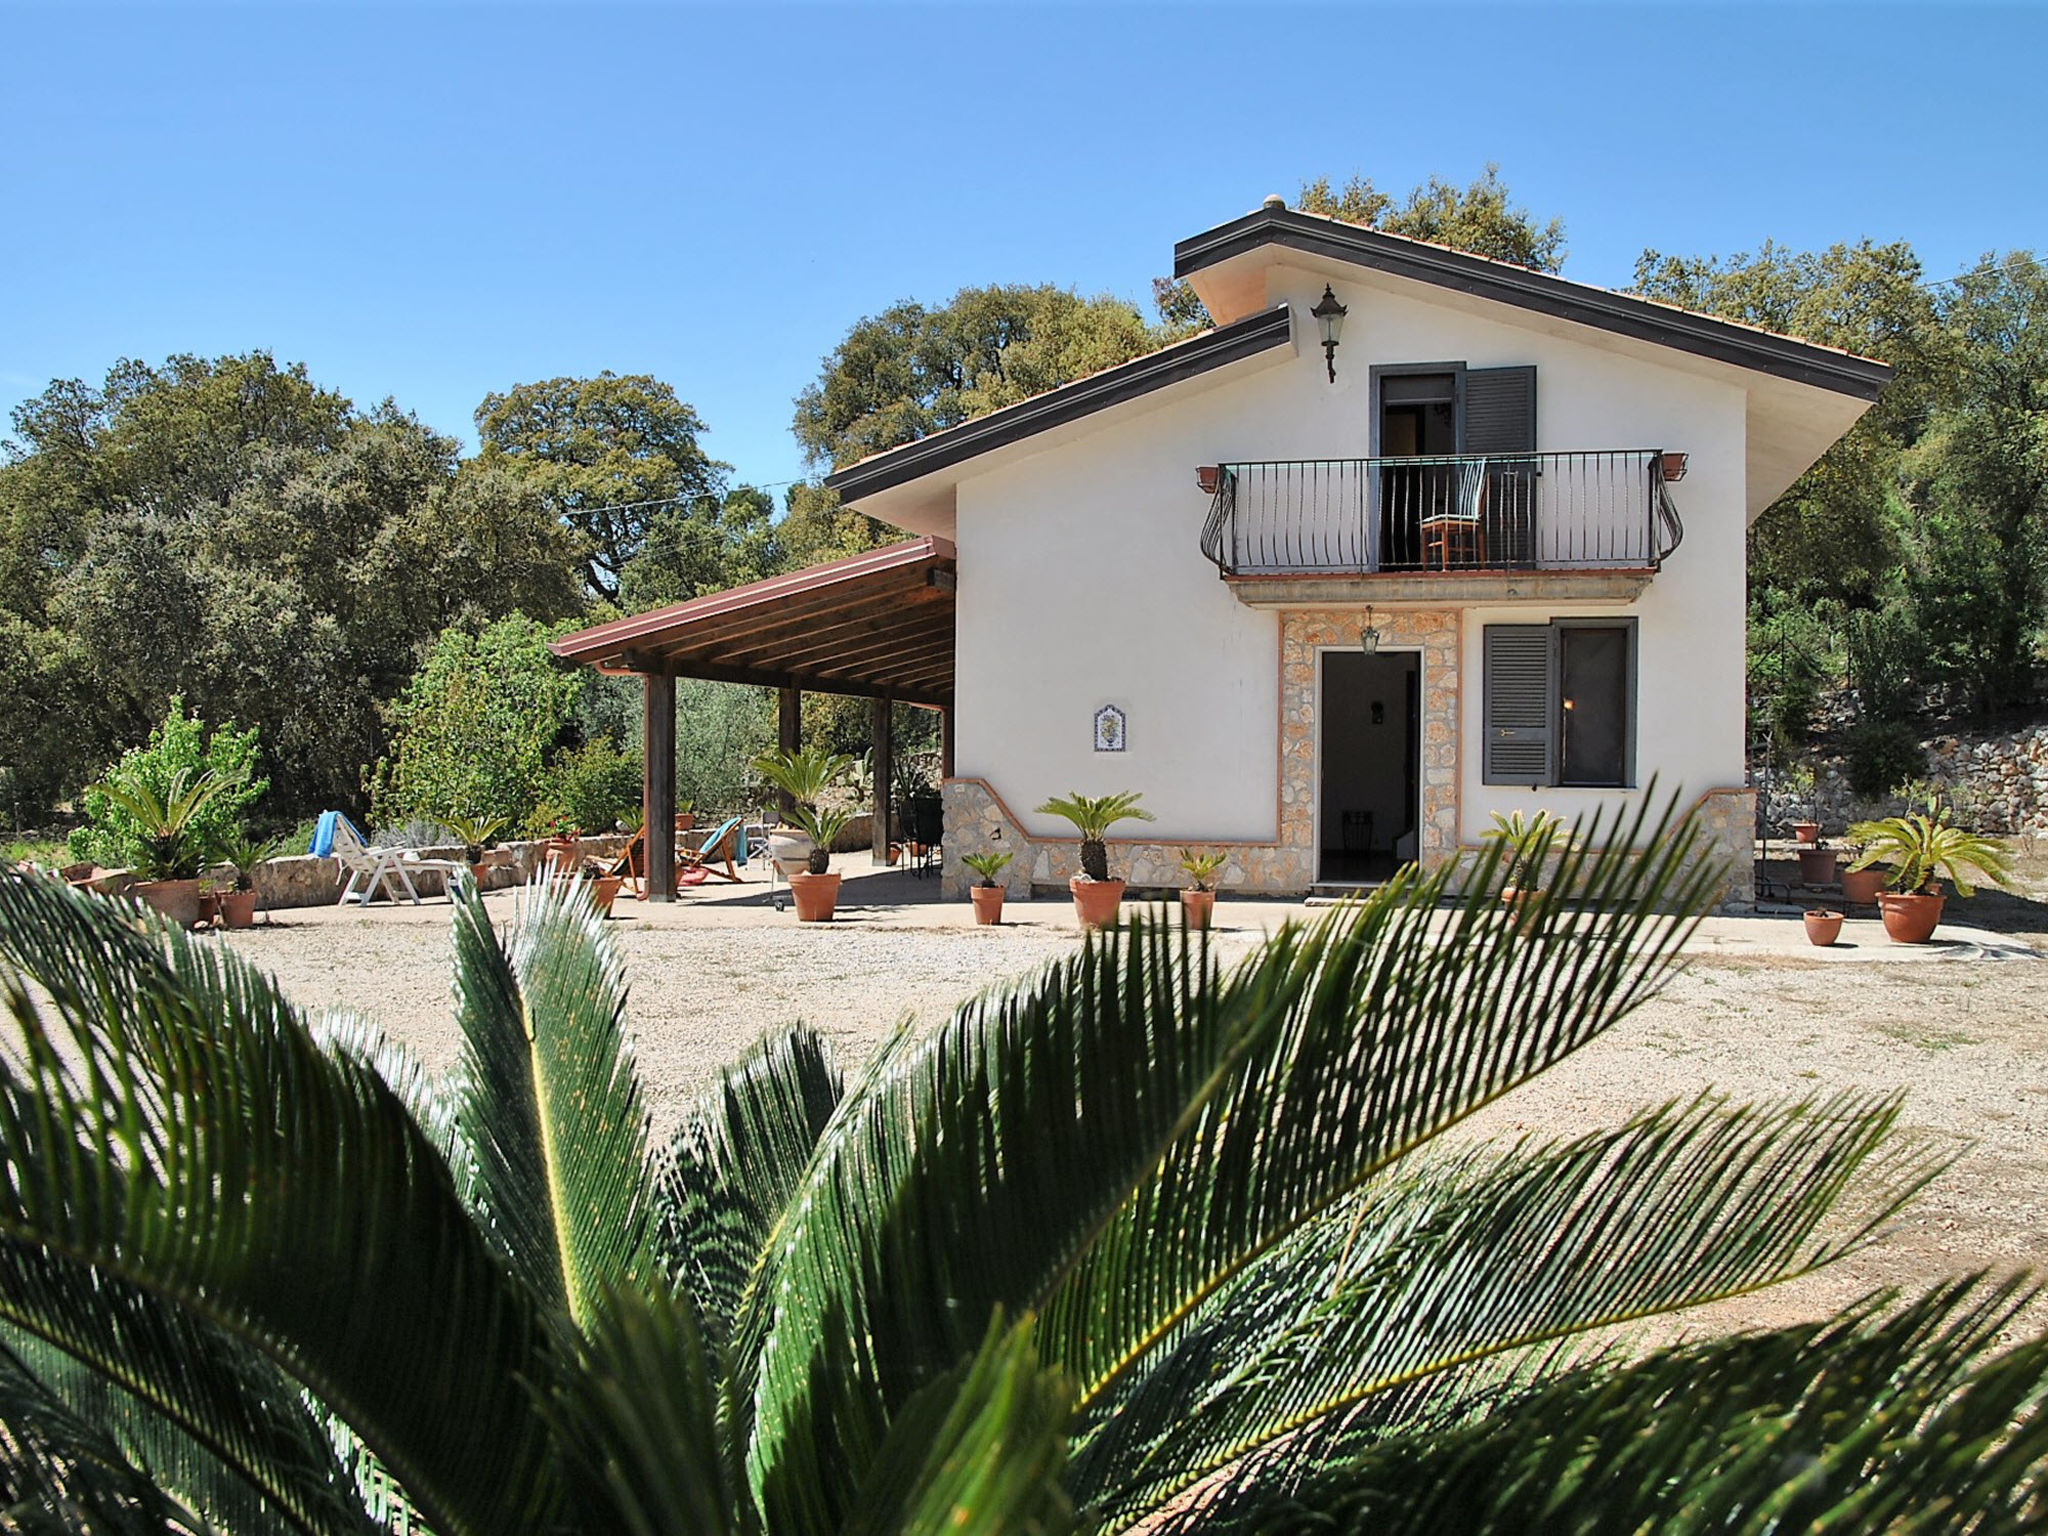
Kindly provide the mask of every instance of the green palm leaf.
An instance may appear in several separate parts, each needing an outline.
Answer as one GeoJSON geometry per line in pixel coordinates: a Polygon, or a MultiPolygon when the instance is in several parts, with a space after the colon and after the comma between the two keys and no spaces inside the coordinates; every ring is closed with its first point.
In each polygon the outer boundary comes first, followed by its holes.
{"type": "Polygon", "coordinates": [[[686,1113],[660,1178],[662,1243],[681,1280],[698,1304],[714,1339],[726,1338],[740,1312],[744,1296],[775,1243],[775,1231],[845,1090],[827,1045],[814,1031],[798,1028],[762,1040],[686,1113]]]}
{"type": "Polygon", "coordinates": [[[106,1275],[40,1246],[0,1239],[0,1310],[17,1356],[34,1361],[38,1377],[190,1507],[231,1528],[286,1527],[317,1536],[361,1536],[373,1527],[323,1425],[307,1409],[295,1382],[247,1342],[143,1287],[106,1275]]]}
{"type": "Polygon", "coordinates": [[[754,1382],[750,1471],[768,1526],[778,1532],[837,1528],[895,1411],[977,1349],[991,1313],[1043,1289],[1168,1144],[1187,1109],[1218,1074],[1257,1009],[1225,1004],[1206,960],[1163,927],[1138,922],[1113,943],[1090,945],[1021,989],[972,1002],[924,1041],[900,1035],[872,1061],[828,1127],[782,1231],[772,1274],[757,1290],[742,1329],[739,1379],[754,1382]]]}
{"type": "Polygon", "coordinates": [[[1214,1472],[1332,1414],[1348,1414],[1350,1428],[1401,1423],[1414,1409],[1402,1396],[1411,1384],[1442,1373],[1480,1378],[1457,1396],[1490,1390],[1500,1356],[1770,1286],[1834,1260],[1860,1243],[1934,1170],[1928,1158],[1892,1136],[1897,1104],[1850,1098],[1735,1111],[1710,1098],[1562,1145],[1474,1153],[1377,1181],[1219,1292],[1102,1426],[1075,1462],[1074,1489],[1116,1523],[1139,1517],[1214,1472]],[[1824,1239],[1818,1231],[1853,1180],[1879,1200],[1862,1221],[1824,1239]]]}
{"type": "Polygon", "coordinates": [[[532,1288],[586,1326],[598,1293],[653,1274],[646,1115],[624,1025],[626,981],[600,916],[576,882],[556,880],[522,895],[509,952],[502,948],[473,886],[458,899],[455,927],[458,1013],[465,1040],[457,1103],[457,1129],[476,1157],[477,1201],[514,1269],[532,1288]]]}
{"type": "Polygon", "coordinates": [[[751,1529],[739,1498],[743,1469],[721,1422],[718,1368],[686,1295],[624,1291],[596,1295],[585,1337],[579,1345],[580,1369],[556,1387],[547,1412],[564,1447],[580,1528],[636,1536],[723,1536],[751,1529]]]}
{"type": "Polygon", "coordinates": [[[160,1536],[202,1530],[203,1523],[169,1496],[146,1473],[131,1462],[120,1444],[92,1415],[78,1411],[14,1350],[0,1343],[0,1517],[8,1530],[28,1533],[88,1531],[109,1536],[160,1536]]]}
{"type": "Polygon", "coordinates": [[[1518,926],[1488,893],[1498,854],[1482,859],[1475,878],[1448,866],[1431,876],[1399,878],[1358,907],[1336,911],[1292,944],[1271,944],[1231,978],[1228,995],[1272,999],[1272,1022],[1218,1090],[1208,1097],[1045,1301],[1040,1347],[1077,1384],[1084,1413],[1115,1396],[1120,1381],[1204,1302],[1260,1256],[1404,1156],[1611,1028],[1661,983],[1718,873],[1698,856],[1690,817],[1666,835],[1639,816],[1633,822],[1583,828],[1556,855],[1553,890],[1584,892],[1583,910],[1550,899],[1518,926]],[[1455,887],[1466,892],[1455,911],[1438,911],[1455,887]]]}
{"type": "Polygon", "coordinates": [[[1967,1281],[1937,1289],[1889,1317],[1872,1301],[1837,1320],[1661,1351],[1629,1366],[1570,1373],[1454,1431],[1395,1437],[1339,1465],[1267,1459],[1203,1498],[1165,1527],[1173,1536],[1307,1533],[1388,1536],[1456,1531],[1468,1536],[1636,1531],[1840,1535],[2033,1530],[2047,1518],[2048,1340],[2033,1340],[2001,1354],[2003,1336],[2037,1292],[2013,1283],[1990,1290],[1967,1281]]]}
{"type": "Polygon", "coordinates": [[[0,983],[18,1042],[0,1064],[0,1235],[61,1254],[248,1340],[354,1429],[442,1536],[537,1529],[550,1521],[559,1490],[545,1431],[525,1383],[546,1383],[557,1367],[548,1330],[530,1295],[505,1272],[473,1224],[436,1149],[387,1085],[359,1062],[328,1054],[269,982],[241,963],[157,928],[139,934],[121,909],[41,881],[0,877],[0,983]],[[51,998],[55,1033],[13,976],[28,976],[51,998]]]}

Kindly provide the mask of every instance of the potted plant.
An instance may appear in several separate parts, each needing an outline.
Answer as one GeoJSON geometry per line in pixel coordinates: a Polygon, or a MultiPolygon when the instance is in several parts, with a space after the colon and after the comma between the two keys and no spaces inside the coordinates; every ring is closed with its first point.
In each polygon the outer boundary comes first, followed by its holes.
{"type": "Polygon", "coordinates": [[[1006,851],[987,851],[963,856],[963,863],[983,878],[969,890],[978,925],[1000,925],[1005,891],[996,878],[1012,862],[1013,854],[1006,851]]]}
{"type": "Polygon", "coordinates": [[[779,748],[754,759],[753,769],[797,802],[785,815],[798,834],[778,830],[770,839],[770,857],[784,869],[791,886],[799,921],[818,922],[833,920],[841,876],[828,868],[832,844],[853,818],[851,810],[824,808],[818,803],[825,792],[849,774],[854,760],[847,755],[830,753],[816,746],[794,751],[779,748]],[[791,869],[785,860],[792,858],[799,834],[808,843],[801,868],[791,869]]]}
{"type": "Polygon", "coordinates": [[[258,843],[239,825],[232,825],[213,842],[213,856],[233,867],[234,873],[230,886],[215,893],[220,925],[233,931],[253,927],[257,898],[254,873],[259,865],[278,856],[283,843],[275,837],[258,843]]]}
{"type": "Polygon", "coordinates": [[[1844,914],[1831,909],[1808,909],[1803,916],[1804,928],[1810,943],[1818,947],[1832,946],[1838,939],[1842,927],[1844,914]]]}
{"type": "Polygon", "coordinates": [[[1037,807],[1037,814],[1058,816],[1071,822],[1079,832],[1081,872],[1069,881],[1077,912],[1084,929],[1114,925],[1126,882],[1109,878],[1105,837],[1109,828],[1121,820],[1154,821],[1153,815],[1138,806],[1139,792],[1123,792],[1103,796],[1076,794],[1049,799],[1037,807]]]}
{"type": "MultiPolygon", "coordinates": [[[[694,829],[696,825],[692,799],[684,798],[677,801],[675,813],[675,824],[677,832],[686,832],[694,829]]],[[[637,829],[637,821],[635,827],[622,829],[629,831],[637,829]]],[[[640,814],[644,816],[644,809],[640,814]]]]}
{"type": "Polygon", "coordinates": [[[1184,847],[1179,856],[1180,869],[1189,877],[1190,886],[1180,893],[1185,925],[1190,929],[1205,930],[1209,928],[1216,898],[1217,876],[1227,862],[1227,855],[1219,851],[1199,853],[1184,847]]]}
{"type": "Polygon", "coordinates": [[[1557,843],[1564,822],[1553,814],[1541,811],[1529,816],[1518,810],[1508,814],[1492,813],[1492,827],[1481,837],[1482,844],[1498,849],[1503,878],[1501,900],[1517,922],[1525,919],[1546,894],[1540,884],[1544,860],[1557,843]]]}
{"type": "Polygon", "coordinates": [[[116,770],[99,786],[107,799],[125,810],[135,821],[140,845],[138,869],[143,879],[128,892],[175,924],[189,928],[200,921],[200,875],[206,853],[195,824],[198,817],[231,783],[211,768],[195,778],[187,767],[175,771],[161,796],[133,769],[116,770]]]}
{"type": "Polygon", "coordinates": [[[1840,873],[1839,878],[1844,902],[1870,906],[1876,906],[1892,872],[1886,867],[1866,867],[1861,858],[1866,846],[1853,838],[1846,849],[1851,866],[1840,873]]]}
{"type": "Polygon", "coordinates": [[[1815,843],[1798,847],[1801,883],[1808,888],[1817,888],[1833,884],[1836,880],[1838,856],[1835,850],[1819,846],[1815,843]]]}
{"type": "Polygon", "coordinates": [[[2011,890],[2010,854],[1998,843],[1948,823],[1945,815],[1912,814],[1859,823],[1850,828],[1850,837],[1865,845],[1854,866],[1861,869],[1882,861],[1892,864],[1888,890],[1879,894],[1879,909],[1889,938],[1898,943],[1926,943],[1938,925],[1945,902],[1940,883],[1945,878],[1963,898],[1975,895],[1971,875],[2011,890]]]}
{"type": "Polygon", "coordinates": [[[486,816],[470,815],[448,818],[444,823],[445,829],[463,845],[465,861],[479,890],[483,889],[487,872],[483,857],[507,822],[503,815],[486,816]]]}
{"type": "Polygon", "coordinates": [[[624,876],[611,873],[609,867],[595,859],[585,859],[580,866],[580,874],[587,883],[589,899],[601,917],[609,917],[615,900],[623,884],[624,876]]]}

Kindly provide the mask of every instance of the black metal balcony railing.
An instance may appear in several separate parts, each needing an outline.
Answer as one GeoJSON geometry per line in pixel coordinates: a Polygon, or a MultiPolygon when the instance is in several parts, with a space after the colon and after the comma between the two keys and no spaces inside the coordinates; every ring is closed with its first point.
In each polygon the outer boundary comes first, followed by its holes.
{"type": "Polygon", "coordinates": [[[1224,464],[1202,539],[1202,551],[1226,576],[1378,574],[1395,572],[1655,569],[1681,544],[1684,529],[1668,492],[1661,450],[1606,450],[1562,453],[1406,457],[1224,464]]]}

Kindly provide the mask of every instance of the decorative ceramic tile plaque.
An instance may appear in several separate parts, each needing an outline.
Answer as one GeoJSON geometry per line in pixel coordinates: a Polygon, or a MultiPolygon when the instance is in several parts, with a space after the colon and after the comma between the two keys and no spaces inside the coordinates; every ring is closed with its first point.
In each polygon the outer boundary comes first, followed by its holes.
{"type": "Polygon", "coordinates": [[[1094,749],[1098,752],[1123,752],[1126,747],[1126,717],[1123,710],[1113,705],[1104,705],[1095,712],[1093,733],[1094,749]]]}

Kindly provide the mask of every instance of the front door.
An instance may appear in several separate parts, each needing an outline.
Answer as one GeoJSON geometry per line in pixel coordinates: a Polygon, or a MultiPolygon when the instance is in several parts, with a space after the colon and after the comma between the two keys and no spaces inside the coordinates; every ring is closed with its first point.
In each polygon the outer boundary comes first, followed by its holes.
{"type": "Polygon", "coordinates": [[[1320,694],[1320,780],[1317,813],[1319,840],[1318,883],[1365,884],[1384,880],[1416,857],[1420,828],[1420,657],[1414,653],[1378,653],[1347,650],[1323,652],[1320,694]]]}

